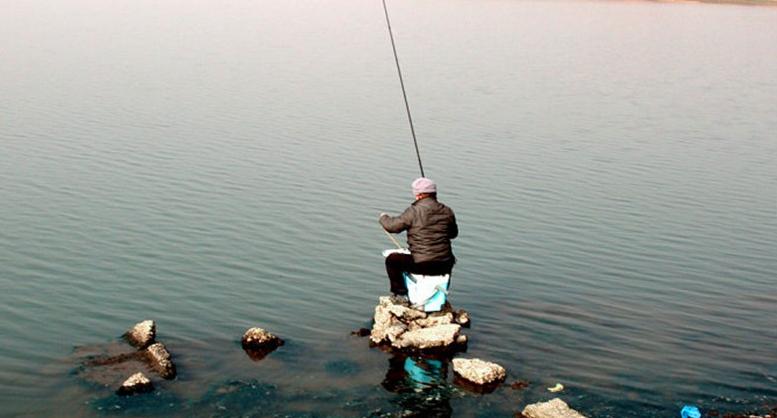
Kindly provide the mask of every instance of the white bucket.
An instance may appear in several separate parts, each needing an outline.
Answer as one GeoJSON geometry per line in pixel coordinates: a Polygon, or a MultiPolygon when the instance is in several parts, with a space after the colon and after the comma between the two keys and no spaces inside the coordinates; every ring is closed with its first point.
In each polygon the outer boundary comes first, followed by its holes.
{"type": "MultiPolygon", "coordinates": [[[[408,290],[408,299],[413,306],[422,307],[425,312],[435,312],[441,310],[447,299],[447,294],[450,283],[450,274],[434,276],[404,273],[405,283],[408,290]]],[[[383,251],[383,256],[387,257],[392,253],[410,254],[410,251],[406,249],[391,249],[383,251]]]]}

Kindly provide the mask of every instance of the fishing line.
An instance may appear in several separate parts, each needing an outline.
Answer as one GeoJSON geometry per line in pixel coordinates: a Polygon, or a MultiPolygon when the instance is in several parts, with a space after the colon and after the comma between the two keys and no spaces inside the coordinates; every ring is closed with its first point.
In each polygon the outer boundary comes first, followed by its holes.
{"type": "Polygon", "coordinates": [[[388,12],[386,4],[386,0],[382,0],[382,2],[385,14],[387,26],[390,37],[393,52],[398,73],[401,87],[409,123],[413,140],[418,161],[421,174],[422,177],[425,177],[419,149],[409,105],[406,93],[405,87],[396,49],[395,42],[392,31],[388,12]]]}

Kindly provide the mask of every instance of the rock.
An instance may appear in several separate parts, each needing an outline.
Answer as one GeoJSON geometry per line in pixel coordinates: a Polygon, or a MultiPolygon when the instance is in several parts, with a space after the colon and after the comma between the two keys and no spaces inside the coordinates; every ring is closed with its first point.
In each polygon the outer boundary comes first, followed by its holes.
{"type": "Polygon", "coordinates": [[[370,335],[371,334],[371,330],[366,328],[358,328],[360,329],[351,332],[351,336],[352,335],[360,337],[365,337],[370,335]]]}
{"type": "Polygon", "coordinates": [[[126,332],[124,336],[131,344],[139,349],[143,349],[154,343],[156,335],[156,323],[152,320],[145,320],[134,325],[131,329],[126,332]]]}
{"type": "Polygon", "coordinates": [[[586,418],[582,414],[570,408],[564,401],[559,398],[556,398],[549,401],[536,403],[526,406],[522,412],[522,414],[528,418],[586,418]]]}
{"type": "Polygon", "coordinates": [[[463,327],[470,327],[471,321],[470,322],[470,317],[468,312],[462,309],[460,309],[453,314],[454,322],[462,326],[463,327]]]}
{"type": "Polygon", "coordinates": [[[176,375],[176,370],[175,366],[171,360],[171,356],[169,352],[162,343],[154,343],[146,349],[147,356],[151,366],[163,379],[173,379],[176,375]]]}
{"type": "Polygon", "coordinates": [[[505,369],[500,365],[478,359],[467,359],[457,358],[452,360],[454,372],[469,382],[479,385],[490,385],[499,383],[505,379],[506,375],[505,369]]]}
{"type": "Polygon", "coordinates": [[[413,320],[426,318],[428,316],[425,312],[401,305],[392,305],[387,308],[390,313],[398,319],[404,322],[414,321],[413,320]]]}
{"type": "Polygon", "coordinates": [[[375,307],[373,328],[371,329],[370,339],[372,343],[377,344],[388,341],[388,329],[393,326],[399,323],[399,322],[391,313],[388,308],[384,303],[384,298],[388,301],[387,297],[381,297],[379,305],[375,307]]]}
{"type": "Polygon", "coordinates": [[[395,345],[402,335],[408,331],[408,328],[404,324],[398,323],[400,324],[393,325],[385,329],[385,338],[393,345],[395,345]]]}
{"type": "Polygon", "coordinates": [[[242,345],[244,349],[269,352],[284,344],[283,340],[267,331],[261,328],[255,327],[247,330],[242,337],[242,345]]]}
{"type": "Polygon", "coordinates": [[[285,343],[281,338],[280,338],[261,328],[255,327],[247,330],[242,337],[242,345],[247,355],[254,361],[259,361],[265,358],[270,353],[285,343]]]}
{"type": "Polygon", "coordinates": [[[431,315],[425,318],[415,320],[410,323],[410,329],[425,328],[434,327],[440,325],[445,325],[453,323],[453,315],[450,313],[439,315],[431,315]]]}
{"type": "Polygon", "coordinates": [[[511,388],[514,390],[521,390],[528,387],[529,386],[529,382],[525,380],[520,380],[516,381],[511,384],[511,388]]]}
{"type": "Polygon", "coordinates": [[[153,390],[153,385],[150,379],[148,379],[143,373],[139,372],[134,374],[124,381],[117,391],[117,394],[122,395],[132,395],[132,394],[149,392],[153,390]]]}
{"type": "Polygon", "coordinates": [[[408,331],[401,335],[396,341],[392,342],[392,346],[399,348],[414,348],[424,350],[424,349],[441,348],[447,347],[453,345],[456,341],[461,328],[458,324],[448,324],[446,325],[441,325],[429,328],[425,328],[408,331]]]}

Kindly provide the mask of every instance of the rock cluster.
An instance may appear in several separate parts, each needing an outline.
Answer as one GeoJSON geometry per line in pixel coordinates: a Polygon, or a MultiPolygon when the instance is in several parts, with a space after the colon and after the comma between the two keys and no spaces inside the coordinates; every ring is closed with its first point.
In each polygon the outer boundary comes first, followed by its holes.
{"type": "Polygon", "coordinates": [[[131,374],[123,382],[116,392],[121,395],[128,395],[153,391],[152,381],[138,369],[144,369],[156,372],[162,379],[174,379],[176,375],[176,369],[170,353],[162,342],[156,342],[156,323],[152,320],[146,320],[136,324],[123,334],[124,339],[134,348],[124,346],[122,347],[114,343],[105,346],[107,353],[89,357],[84,366],[89,369],[98,367],[100,371],[84,373],[92,377],[98,376],[98,380],[102,380],[106,382],[116,382],[123,375],[131,374]]]}
{"type": "Polygon", "coordinates": [[[373,344],[380,345],[386,345],[396,349],[431,351],[432,350],[450,350],[454,351],[466,347],[467,337],[461,333],[462,326],[458,321],[466,318],[466,323],[470,323],[467,313],[463,311],[455,312],[446,311],[431,313],[426,313],[392,301],[390,297],[384,296],[379,298],[379,303],[375,308],[373,328],[370,333],[370,339],[373,344]]]}
{"type": "MultiPolygon", "coordinates": [[[[115,392],[120,395],[130,395],[153,391],[155,382],[160,378],[168,380],[175,379],[177,372],[171,353],[163,343],[156,340],[157,326],[153,320],[144,320],[134,325],[122,335],[126,343],[119,341],[76,348],[82,353],[82,365],[78,370],[79,375],[87,380],[108,386],[114,386],[123,381],[115,392]],[[149,374],[154,380],[143,374],[141,370],[149,374]]],[[[284,344],[283,340],[261,328],[251,328],[242,336],[242,345],[252,360],[260,360],[270,352],[284,344]]]]}
{"type": "Polygon", "coordinates": [[[139,372],[129,377],[117,390],[117,394],[122,395],[130,395],[134,394],[139,393],[149,392],[153,390],[153,385],[150,379],[148,379],[143,373],[139,372]]]}
{"type": "Polygon", "coordinates": [[[456,374],[470,383],[478,385],[492,385],[501,383],[506,378],[506,370],[501,366],[495,363],[485,361],[478,359],[471,359],[457,358],[452,360],[453,365],[453,369],[456,374]]]}
{"type": "Polygon", "coordinates": [[[129,342],[139,350],[138,352],[146,361],[150,367],[160,375],[163,379],[173,379],[176,375],[176,369],[171,359],[171,355],[165,346],[160,342],[155,342],[156,334],[156,323],[152,320],[145,320],[136,324],[123,335],[129,342]]]}
{"type": "Polygon", "coordinates": [[[527,418],[587,418],[575,410],[570,408],[564,401],[558,398],[555,398],[549,401],[527,405],[522,412],[523,416],[527,418]]]}

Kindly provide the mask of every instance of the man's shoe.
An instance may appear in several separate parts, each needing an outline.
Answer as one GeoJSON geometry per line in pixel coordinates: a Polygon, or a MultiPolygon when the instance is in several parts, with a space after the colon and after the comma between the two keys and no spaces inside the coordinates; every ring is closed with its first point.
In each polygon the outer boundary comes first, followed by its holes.
{"type": "Polygon", "coordinates": [[[405,295],[392,295],[390,298],[391,303],[394,304],[398,305],[409,306],[409,300],[407,296],[405,295]]]}

